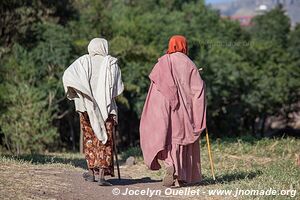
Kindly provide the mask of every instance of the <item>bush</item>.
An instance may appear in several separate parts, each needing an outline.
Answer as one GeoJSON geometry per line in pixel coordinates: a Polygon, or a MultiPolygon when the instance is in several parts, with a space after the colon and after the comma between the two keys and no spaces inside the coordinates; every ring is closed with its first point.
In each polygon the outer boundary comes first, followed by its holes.
{"type": "Polygon", "coordinates": [[[47,146],[53,142],[57,134],[56,128],[51,125],[52,117],[52,108],[48,106],[47,96],[47,91],[41,89],[40,86],[35,85],[35,71],[34,67],[28,58],[27,52],[19,46],[15,46],[14,53],[8,60],[5,66],[6,75],[4,76],[5,84],[3,85],[2,98],[1,98],[4,105],[4,110],[0,118],[0,124],[4,137],[4,143],[9,151],[15,154],[39,152],[43,151],[47,146]]]}

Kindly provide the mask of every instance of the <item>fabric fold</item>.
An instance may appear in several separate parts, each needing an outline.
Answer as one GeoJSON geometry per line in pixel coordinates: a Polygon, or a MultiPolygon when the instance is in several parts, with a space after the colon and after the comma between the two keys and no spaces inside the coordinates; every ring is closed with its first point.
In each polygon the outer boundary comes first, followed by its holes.
{"type": "Polygon", "coordinates": [[[160,169],[160,165],[158,159],[164,160],[166,153],[164,152],[168,146],[177,145],[187,145],[195,143],[199,138],[201,133],[206,127],[206,116],[205,93],[204,82],[201,78],[197,68],[191,60],[184,54],[180,52],[176,52],[169,55],[165,55],[160,58],[150,74],[151,84],[147,95],[142,114],[140,124],[140,142],[145,164],[152,170],[160,169]]]}
{"type": "Polygon", "coordinates": [[[170,59],[170,57],[167,53],[166,55],[159,59],[157,64],[154,67],[152,71],[149,76],[151,80],[156,86],[158,91],[160,91],[165,97],[170,104],[172,110],[175,110],[178,104],[178,100],[177,87],[174,80],[170,59]]]}
{"type": "Polygon", "coordinates": [[[94,132],[98,139],[104,144],[106,143],[107,139],[107,135],[105,127],[105,122],[112,111],[112,104],[115,104],[114,98],[123,92],[124,87],[121,78],[121,73],[117,64],[117,59],[108,55],[104,57],[99,68],[99,74],[95,82],[91,82],[92,68],[92,56],[88,55],[83,55],[72,63],[65,71],[63,75],[63,83],[66,94],[68,99],[75,101],[76,111],[81,112],[87,112],[90,119],[90,122],[94,132]],[[97,90],[93,93],[91,87],[96,85],[97,90]],[[113,87],[114,83],[118,84],[113,87]]]}

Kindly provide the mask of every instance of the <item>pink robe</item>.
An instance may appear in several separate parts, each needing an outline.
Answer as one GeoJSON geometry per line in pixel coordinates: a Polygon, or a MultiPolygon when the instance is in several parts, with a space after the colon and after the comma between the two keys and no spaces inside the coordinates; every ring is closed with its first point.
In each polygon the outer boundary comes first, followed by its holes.
{"type": "Polygon", "coordinates": [[[161,168],[158,159],[164,160],[166,165],[174,165],[175,169],[175,174],[179,180],[185,181],[189,183],[196,182],[201,180],[200,162],[200,154],[199,137],[201,133],[206,127],[206,112],[204,82],[199,75],[198,70],[192,61],[184,53],[176,52],[177,53],[167,54],[160,58],[149,76],[151,83],[145,103],[140,124],[140,142],[145,164],[152,170],[157,170],[161,168]]]}

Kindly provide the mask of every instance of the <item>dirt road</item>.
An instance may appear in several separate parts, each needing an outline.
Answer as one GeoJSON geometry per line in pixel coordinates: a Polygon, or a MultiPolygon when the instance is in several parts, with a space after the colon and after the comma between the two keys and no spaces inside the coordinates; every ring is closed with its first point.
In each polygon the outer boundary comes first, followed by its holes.
{"type": "MultiPolygon", "coordinates": [[[[44,199],[73,200],[94,200],[99,199],[103,200],[136,199],[151,199],[155,200],[164,199],[196,199],[194,198],[190,198],[186,195],[174,195],[171,193],[177,190],[168,188],[162,186],[161,178],[163,175],[163,170],[157,171],[149,171],[144,164],[140,162],[138,164],[131,166],[124,165],[120,166],[121,170],[121,181],[116,177],[106,177],[113,185],[108,187],[98,186],[97,182],[88,182],[83,179],[82,174],[85,170],[85,169],[64,164],[36,164],[7,159],[3,159],[0,163],[0,199],[44,199]]],[[[181,190],[187,190],[185,188],[181,190]]]]}

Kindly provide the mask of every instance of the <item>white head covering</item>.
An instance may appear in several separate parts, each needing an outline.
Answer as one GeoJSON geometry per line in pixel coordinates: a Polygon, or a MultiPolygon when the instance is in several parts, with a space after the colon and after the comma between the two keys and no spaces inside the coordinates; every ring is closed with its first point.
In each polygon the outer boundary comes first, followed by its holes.
{"type": "Polygon", "coordinates": [[[90,56],[94,56],[96,55],[107,56],[108,54],[108,41],[102,38],[95,38],[91,40],[88,46],[88,52],[90,56]]]}

